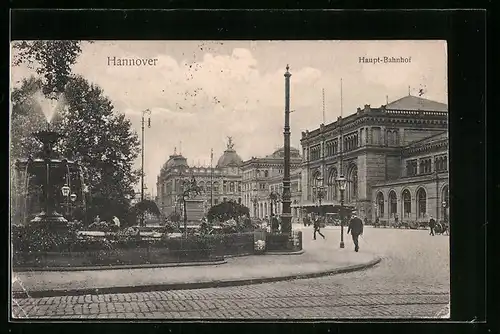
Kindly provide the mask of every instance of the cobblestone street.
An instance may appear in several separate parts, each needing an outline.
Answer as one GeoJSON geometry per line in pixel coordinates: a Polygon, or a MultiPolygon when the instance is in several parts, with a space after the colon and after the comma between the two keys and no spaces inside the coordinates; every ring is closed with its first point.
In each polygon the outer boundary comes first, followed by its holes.
{"type": "MultiPolygon", "coordinates": [[[[17,299],[13,301],[13,317],[18,318],[62,318],[67,319],[98,318],[203,319],[272,318],[276,319],[291,318],[411,318],[434,317],[449,303],[449,236],[430,236],[427,230],[400,230],[366,227],[364,237],[360,238],[361,251],[375,252],[382,257],[382,262],[375,267],[362,271],[316,278],[245,286],[189,290],[145,292],[141,293],[74,296],[17,299]]],[[[304,232],[304,250],[313,242],[327,242],[338,248],[339,238],[339,228],[327,228],[322,231],[328,239],[311,241],[312,228],[301,228],[304,232]]],[[[347,234],[345,247],[352,251],[352,242],[347,234]]]]}

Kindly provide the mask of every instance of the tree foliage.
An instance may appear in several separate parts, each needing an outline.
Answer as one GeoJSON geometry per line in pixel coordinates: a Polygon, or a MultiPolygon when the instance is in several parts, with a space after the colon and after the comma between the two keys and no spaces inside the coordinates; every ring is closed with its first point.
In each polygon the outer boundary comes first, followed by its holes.
{"type": "Polygon", "coordinates": [[[160,217],[161,215],[160,211],[157,205],[154,201],[148,200],[143,200],[133,206],[132,209],[135,215],[139,215],[143,213],[150,213],[156,216],[156,217],[160,217]]]}
{"type": "Polygon", "coordinates": [[[67,84],[65,94],[66,107],[60,111],[60,117],[54,125],[65,136],[60,142],[60,151],[62,155],[79,161],[84,168],[84,178],[91,194],[90,215],[98,214],[104,216],[120,215],[123,219],[123,213],[128,211],[130,198],[134,196],[133,185],[138,181],[139,171],[133,169],[133,164],[139,153],[140,146],[137,134],[132,129],[130,121],[121,113],[116,113],[111,102],[103,93],[101,88],[90,83],[82,77],[76,75],[67,84]]]}
{"type": "Polygon", "coordinates": [[[235,219],[241,216],[249,216],[249,209],[245,206],[236,202],[232,201],[227,201],[211,207],[207,214],[207,219],[210,221],[216,220],[221,221],[225,221],[231,219],[235,219]]]}
{"type": "Polygon", "coordinates": [[[13,89],[11,96],[12,102],[10,136],[11,134],[10,151],[12,161],[18,158],[26,157],[37,153],[40,148],[40,144],[32,135],[33,132],[46,128],[46,120],[41,107],[33,98],[34,94],[41,89],[41,81],[33,77],[23,80],[21,86],[13,89]]]}
{"type": "MultiPolygon", "coordinates": [[[[129,212],[130,200],[134,195],[133,187],[139,176],[139,172],[133,169],[133,164],[139,153],[139,142],[137,134],[132,130],[130,121],[122,114],[116,112],[110,100],[106,97],[101,89],[79,76],[72,76],[66,84],[62,103],[65,107],[59,109],[57,116],[53,119],[51,127],[64,136],[57,145],[56,149],[62,156],[79,161],[84,170],[83,177],[89,191],[89,197],[87,203],[87,217],[90,218],[98,214],[107,220],[114,215],[125,221],[132,217],[123,217],[129,212]]],[[[11,158],[25,157],[38,152],[40,145],[32,136],[32,132],[46,127],[46,121],[40,106],[32,97],[35,92],[41,88],[40,80],[31,78],[22,83],[21,87],[12,91],[11,144],[11,158]]]]}
{"type": "Polygon", "coordinates": [[[76,62],[78,57],[81,52],[81,41],[71,40],[54,40],[50,41],[39,40],[35,41],[19,41],[13,43],[13,47],[17,52],[14,53],[13,62],[14,67],[25,62],[30,68],[34,68],[38,74],[42,77],[42,91],[46,97],[52,98],[56,98],[60,93],[64,93],[66,84],[70,81],[71,75],[71,68],[76,62]]]}

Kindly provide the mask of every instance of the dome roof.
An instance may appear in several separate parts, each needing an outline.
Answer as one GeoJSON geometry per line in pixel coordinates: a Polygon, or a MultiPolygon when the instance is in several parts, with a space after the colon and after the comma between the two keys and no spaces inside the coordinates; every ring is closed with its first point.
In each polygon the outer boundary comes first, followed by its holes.
{"type": "Polygon", "coordinates": [[[223,154],[219,159],[216,167],[218,168],[231,167],[239,167],[243,164],[243,160],[241,158],[236,152],[234,149],[234,144],[232,140],[232,137],[228,137],[227,149],[225,150],[223,154]]]}
{"type": "Polygon", "coordinates": [[[243,161],[239,155],[238,155],[234,149],[227,149],[219,159],[217,164],[217,168],[230,167],[238,167],[242,165],[243,161]]]}
{"type": "MultiPolygon", "coordinates": [[[[294,158],[300,157],[300,152],[297,148],[291,147],[290,148],[290,157],[294,158]]],[[[272,153],[271,157],[284,157],[284,147],[282,147],[272,153]]]]}
{"type": "Polygon", "coordinates": [[[170,156],[168,161],[164,164],[163,168],[166,169],[176,168],[181,167],[189,168],[188,164],[187,163],[187,159],[181,155],[179,154],[175,154],[170,156]]]}

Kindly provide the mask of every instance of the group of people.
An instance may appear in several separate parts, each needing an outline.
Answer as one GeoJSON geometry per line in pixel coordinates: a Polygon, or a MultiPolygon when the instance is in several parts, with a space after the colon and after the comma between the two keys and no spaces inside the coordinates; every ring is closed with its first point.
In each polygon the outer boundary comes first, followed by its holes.
{"type": "MultiPolygon", "coordinates": [[[[359,236],[363,234],[363,221],[357,216],[356,212],[353,212],[349,220],[347,234],[351,234],[354,245],[355,252],[359,252],[359,236]]],[[[323,217],[316,216],[312,219],[314,219],[313,224],[314,229],[313,236],[313,240],[316,240],[316,234],[318,234],[324,239],[326,239],[324,235],[320,232],[321,226],[321,222],[323,217]]],[[[307,219],[311,219],[308,216],[307,219]]],[[[306,225],[306,223],[303,224],[306,225]]]]}
{"type": "Polygon", "coordinates": [[[434,237],[435,233],[439,233],[441,234],[448,233],[448,228],[447,224],[442,224],[436,221],[432,215],[430,217],[429,223],[430,235],[434,237]]]}
{"type": "MultiPolygon", "coordinates": [[[[120,220],[115,216],[113,216],[111,222],[118,227],[120,227],[120,220]]],[[[95,217],[93,223],[96,224],[102,223],[106,223],[105,221],[101,221],[101,220],[99,215],[95,215],[97,216],[95,217]]]]}

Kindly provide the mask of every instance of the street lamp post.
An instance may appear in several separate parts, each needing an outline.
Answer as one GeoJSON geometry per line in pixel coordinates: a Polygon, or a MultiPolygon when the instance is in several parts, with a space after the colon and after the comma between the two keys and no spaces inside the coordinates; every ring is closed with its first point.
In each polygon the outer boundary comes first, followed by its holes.
{"type": "Polygon", "coordinates": [[[443,211],[443,219],[445,223],[448,223],[448,217],[447,213],[448,203],[445,199],[442,203],[443,211]]]}
{"type": "Polygon", "coordinates": [[[316,196],[318,199],[319,204],[319,208],[318,212],[319,216],[323,218],[324,214],[323,215],[322,200],[324,197],[324,196],[323,178],[318,176],[317,180],[316,195],[316,196]]]}
{"type": "MultiPolygon", "coordinates": [[[[141,132],[142,140],[141,161],[141,202],[145,201],[144,200],[144,149],[145,151],[144,145],[145,119],[145,115],[151,116],[151,112],[148,108],[142,112],[142,121],[141,132]]],[[[141,224],[139,225],[143,226],[144,224],[144,212],[142,212],[141,215],[141,224]]],[[[150,117],[148,117],[148,129],[151,126],[150,117]]]]}
{"type": "Polygon", "coordinates": [[[69,216],[69,195],[71,190],[68,185],[65,184],[61,189],[61,190],[66,202],[66,215],[69,216]]]}
{"type": "Polygon", "coordinates": [[[340,190],[341,200],[340,198],[341,206],[341,212],[340,216],[341,222],[341,235],[340,248],[344,248],[345,247],[344,240],[344,193],[346,188],[346,184],[347,182],[344,176],[340,175],[336,180],[337,183],[340,190]]]}
{"type": "MultiPolygon", "coordinates": [[[[72,203],[74,203],[76,201],[77,197],[78,196],[74,193],[70,195],[70,199],[72,203]]],[[[72,221],[74,220],[73,217],[73,215],[74,205],[72,204],[71,206],[70,215],[72,221]]]]}

